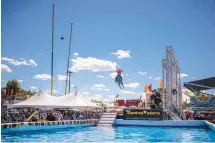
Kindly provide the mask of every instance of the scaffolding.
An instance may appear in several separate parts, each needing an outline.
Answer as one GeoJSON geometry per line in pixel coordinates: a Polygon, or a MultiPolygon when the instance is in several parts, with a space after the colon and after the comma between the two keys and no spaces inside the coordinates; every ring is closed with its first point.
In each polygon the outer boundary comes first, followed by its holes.
{"type": "Polygon", "coordinates": [[[166,49],[166,58],[162,60],[163,74],[163,89],[164,87],[163,94],[163,109],[164,111],[168,111],[168,110],[176,113],[177,112],[181,112],[182,110],[182,94],[181,87],[180,72],[180,68],[173,50],[172,47],[173,46],[167,46],[166,49]]]}

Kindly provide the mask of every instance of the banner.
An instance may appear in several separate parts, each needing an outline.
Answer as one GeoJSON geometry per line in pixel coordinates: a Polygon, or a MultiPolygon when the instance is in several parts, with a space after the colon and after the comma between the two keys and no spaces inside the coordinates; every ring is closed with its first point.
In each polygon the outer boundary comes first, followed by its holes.
{"type": "Polygon", "coordinates": [[[215,107],[215,96],[211,95],[201,95],[199,96],[192,96],[190,99],[190,107],[215,107]]]}
{"type": "Polygon", "coordinates": [[[126,120],[162,120],[162,110],[156,109],[147,109],[141,108],[143,109],[123,109],[123,119],[126,120]]]}
{"type": "Polygon", "coordinates": [[[145,107],[146,109],[150,109],[151,107],[151,101],[150,97],[152,94],[153,93],[148,93],[146,94],[145,107]]]}
{"type": "Polygon", "coordinates": [[[152,92],[152,85],[151,83],[148,87],[148,91],[151,92],[152,92]]]}
{"type": "Polygon", "coordinates": [[[148,90],[146,89],[148,88],[147,85],[147,83],[144,88],[144,93],[147,93],[148,90]]]}

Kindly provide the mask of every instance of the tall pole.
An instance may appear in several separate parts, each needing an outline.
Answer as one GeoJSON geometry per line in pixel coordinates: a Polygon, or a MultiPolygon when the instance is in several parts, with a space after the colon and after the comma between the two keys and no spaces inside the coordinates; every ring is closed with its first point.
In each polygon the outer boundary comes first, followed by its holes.
{"type": "Polygon", "coordinates": [[[71,46],[72,34],[72,27],[73,23],[71,23],[71,30],[70,35],[69,48],[68,56],[67,69],[66,83],[65,86],[65,96],[67,92],[68,75],[69,73],[69,67],[70,53],[71,46]]]}
{"type": "Polygon", "coordinates": [[[51,95],[53,95],[53,56],[54,42],[54,5],[53,3],[53,7],[52,20],[52,46],[51,59],[51,95]]]}
{"type": "Polygon", "coordinates": [[[70,83],[71,79],[70,81],[71,77],[71,73],[73,72],[69,72],[69,94],[70,92],[70,83]]]}

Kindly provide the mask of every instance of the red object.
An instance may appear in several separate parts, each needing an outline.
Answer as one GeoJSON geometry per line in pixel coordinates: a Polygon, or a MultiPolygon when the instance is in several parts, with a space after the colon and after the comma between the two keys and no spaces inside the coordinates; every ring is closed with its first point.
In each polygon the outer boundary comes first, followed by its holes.
{"type": "Polygon", "coordinates": [[[152,92],[152,85],[151,83],[148,87],[148,91],[151,92],[152,92]]]}
{"type": "Polygon", "coordinates": [[[115,71],[118,73],[120,73],[124,71],[120,68],[119,68],[115,71]]]}
{"type": "Polygon", "coordinates": [[[133,106],[138,107],[138,102],[139,104],[140,100],[126,100],[126,107],[130,107],[133,106]]]}
{"type": "Polygon", "coordinates": [[[123,100],[119,100],[116,102],[120,105],[118,106],[125,106],[125,101],[123,100]]]}

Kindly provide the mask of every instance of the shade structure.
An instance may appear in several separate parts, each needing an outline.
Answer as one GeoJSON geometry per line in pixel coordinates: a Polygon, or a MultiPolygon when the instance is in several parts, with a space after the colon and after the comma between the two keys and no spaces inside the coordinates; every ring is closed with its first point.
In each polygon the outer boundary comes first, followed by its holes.
{"type": "Polygon", "coordinates": [[[96,105],[96,104],[92,102],[86,97],[81,94],[73,95],[69,94],[64,96],[63,96],[59,98],[57,104],[56,102],[56,106],[60,107],[61,108],[81,108],[85,109],[94,108],[100,108],[100,107],[96,105]]]}
{"type": "Polygon", "coordinates": [[[22,102],[8,106],[8,108],[22,107],[26,107],[43,108],[51,109],[56,108],[65,108],[76,109],[80,108],[84,109],[97,108],[101,108],[92,102],[86,97],[81,94],[75,95],[70,94],[63,96],[60,97],[52,96],[48,94],[41,92],[39,93],[34,95],[30,98],[22,102]]]}
{"type": "Polygon", "coordinates": [[[215,89],[215,77],[212,77],[204,79],[188,82],[184,83],[184,87],[185,87],[193,92],[204,90],[215,89]]]}
{"type": "Polygon", "coordinates": [[[58,98],[59,97],[53,96],[52,96],[43,92],[39,92],[28,99],[22,102],[8,106],[8,108],[21,107],[27,107],[42,108],[52,108],[56,107],[56,102],[58,98]]]}

